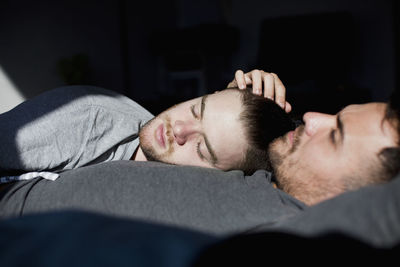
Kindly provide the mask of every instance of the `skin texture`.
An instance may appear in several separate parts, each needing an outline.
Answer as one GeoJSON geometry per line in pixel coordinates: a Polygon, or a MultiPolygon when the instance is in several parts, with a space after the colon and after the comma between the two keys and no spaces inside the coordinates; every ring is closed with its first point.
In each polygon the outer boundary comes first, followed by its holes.
{"type": "Polygon", "coordinates": [[[348,106],[335,115],[310,112],[306,113],[303,118],[305,125],[299,127],[293,132],[289,132],[284,136],[275,140],[270,147],[270,154],[278,185],[283,190],[308,204],[312,205],[337,195],[345,191],[353,184],[361,186],[368,184],[368,181],[356,181],[351,179],[366,177],[368,173],[378,162],[378,154],[384,147],[396,146],[396,136],[393,126],[389,121],[383,120],[386,107],[386,103],[368,103],[370,104],[348,106]]]}
{"type": "Polygon", "coordinates": [[[165,111],[156,117],[143,127],[140,133],[140,147],[137,153],[136,160],[141,160],[145,154],[147,159],[180,165],[188,165],[222,169],[227,170],[231,168],[233,164],[241,160],[247,147],[243,128],[239,120],[239,116],[242,110],[242,106],[239,93],[234,90],[225,90],[220,92],[202,97],[197,98],[181,103],[165,111]]]}

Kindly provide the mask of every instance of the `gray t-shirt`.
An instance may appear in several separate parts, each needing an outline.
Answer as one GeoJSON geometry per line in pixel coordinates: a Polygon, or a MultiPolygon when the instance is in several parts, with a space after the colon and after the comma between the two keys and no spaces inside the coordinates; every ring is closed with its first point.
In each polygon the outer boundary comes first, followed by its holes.
{"type": "Polygon", "coordinates": [[[15,174],[31,171],[40,171],[45,170],[59,172],[101,162],[120,160],[129,160],[139,144],[138,133],[140,128],[154,116],[130,99],[114,92],[91,86],[71,86],[54,89],[21,104],[10,111],[0,115],[0,176],[15,174]]]}
{"type": "Polygon", "coordinates": [[[6,190],[0,193],[0,219],[25,215],[34,213],[67,210],[81,210],[154,222],[168,224],[216,234],[226,234],[243,231],[262,225],[271,224],[297,214],[306,208],[304,204],[278,189],[274,188],[271,182],[271,174],[261,169],[250,176],[245,176],[242,171],[232,171],[226,172],[216,169],[187,166],[178,166],[155,162],[119,161],[113,161],[84,167],[63,172],[55,183],[41,178],[14,183],[6,190]]]}

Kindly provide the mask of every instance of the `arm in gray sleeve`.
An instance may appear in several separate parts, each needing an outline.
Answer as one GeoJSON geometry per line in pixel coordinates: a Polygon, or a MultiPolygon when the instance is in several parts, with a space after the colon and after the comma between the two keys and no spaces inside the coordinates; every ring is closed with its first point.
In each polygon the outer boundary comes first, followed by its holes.
{"type": "Polygon", "coordinates": [[[138,145],[138,133],[140,128],[153,117],[149,112],[130,99],[114,92],[91,86],[71,86],[51,90],[21,104],[10,111],[0,115],[0,175],[19,173],[29,171],[61,171],[95,163],[105,161],[129,159],[138,145]]]}

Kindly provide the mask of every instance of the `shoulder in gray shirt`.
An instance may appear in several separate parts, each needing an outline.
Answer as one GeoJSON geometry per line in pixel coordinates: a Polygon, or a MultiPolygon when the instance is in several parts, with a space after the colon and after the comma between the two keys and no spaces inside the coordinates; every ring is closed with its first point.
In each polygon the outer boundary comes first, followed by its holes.
{"type": "Polygon", "coordinates": [[[114,92],[91,86],[69,86],[55,89],[44,93],[32,99],[25,102],[8,112],[0,114],[0,175],[13,174],[25,172],[46,170],[59,172],[101,162],[117,160],[129,160],[139,144],[138,135],[139,129],[154,116],[130,99],[114,92]]]}

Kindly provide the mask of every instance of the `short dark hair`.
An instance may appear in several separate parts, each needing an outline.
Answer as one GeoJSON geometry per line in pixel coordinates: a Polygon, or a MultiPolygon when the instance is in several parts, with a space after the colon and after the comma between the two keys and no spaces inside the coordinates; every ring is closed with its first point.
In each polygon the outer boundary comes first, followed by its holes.
{"type": "Polygon", "coordinates": [[[345,179],[346,183],[345,186],[346,190],[356,190],[362,186],[385,183],[393,179],[400,171],[400,108],[398,94],[394,93],[391,98],[386,107],[385,113],[381,123],[389,122],[395,130],[397,140],[395,146],[385,147],[378,152],[376,161],[368,162],[366,166],[363,167],[365,171],[360,174],[362,176],[352,176],[351,179],[345,179]]]}
{"type": "Polygon", "coordinates": [[[249,175],[259,169],[271,170],[271,166],[268,153],[269,144],[275,139],[294,129],[296,124],[293,121],[285,111],[273,101],[262,96],[253,94],[251,87],[244,90],[233,88],[240,91],[243,109],[240,115],[240,120],[245,130],[245,135],[247,139],[247,149],[242,160],[237,168],[241,170],[247,175],[249,175]]]}
{"type": "Polygon", "coordinates": [[[379,179],[378,182],[383,182],[388,181],[395,177],[400,171],[400,93],[396,90],[392,95],[385,112],[384,120],[388,121],[394,128],[396,132],[397,136],[397,143],[395,147],[391,147],[383,148],[378,155],[381,165],[377,174],[379,179]]]}

